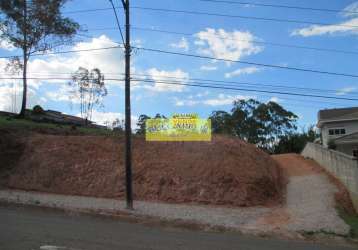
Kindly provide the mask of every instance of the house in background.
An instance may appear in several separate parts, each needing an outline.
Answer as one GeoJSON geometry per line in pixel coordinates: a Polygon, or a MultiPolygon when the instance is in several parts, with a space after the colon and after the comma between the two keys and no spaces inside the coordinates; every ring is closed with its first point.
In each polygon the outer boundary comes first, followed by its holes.
{"type": "Polygon", "coordinates": [[[317,126],[321,132],[322,145],[327,148],[330,146],[334,145],[335,150],[342,152],[346,154],[351,155],[358,157],[358,107],[351,107],[353,108],[331,109],[320,110],[318,114],[318,121],[317,126]]]}

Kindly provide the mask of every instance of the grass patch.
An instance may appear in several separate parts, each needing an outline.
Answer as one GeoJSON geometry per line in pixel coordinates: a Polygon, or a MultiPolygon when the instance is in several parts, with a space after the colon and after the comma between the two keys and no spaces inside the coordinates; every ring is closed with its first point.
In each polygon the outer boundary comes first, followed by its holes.
{"type": "Polygon", "coordinates": [[[55,123],[36,122],[26,119],[22,119],[14,118],[6,116],[0,116],[0,129],[7,129],[26,132],[30,131],[41,132],[52,134],[58,134],[81,135],[92,135],[107,136],[111,136],[118,135],[118,132],[115,132],[109,129],[102,128],[80,127],[76,127],[68,125],[55,124],[55,123]]]}
{"type": "Polygon", "coordinates": [[[353,215],[349,214],[342,208],[337,208],[339,214],[342,219],[351,227],[350,232],[350,237],[353,238],[358,239],[358,215],[353,215]]]}

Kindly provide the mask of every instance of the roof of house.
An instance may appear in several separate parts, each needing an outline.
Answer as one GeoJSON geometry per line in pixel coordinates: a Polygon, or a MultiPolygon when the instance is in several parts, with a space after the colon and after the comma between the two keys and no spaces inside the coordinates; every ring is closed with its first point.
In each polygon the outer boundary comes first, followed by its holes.
{"type": "Polygon", "coordinates": [[[343,120],[358,120],[358,107],[351,107],[351,108],[331,109],[320,110],[318,114],[318,127],[324,123],[327,122],[343,120]]]}

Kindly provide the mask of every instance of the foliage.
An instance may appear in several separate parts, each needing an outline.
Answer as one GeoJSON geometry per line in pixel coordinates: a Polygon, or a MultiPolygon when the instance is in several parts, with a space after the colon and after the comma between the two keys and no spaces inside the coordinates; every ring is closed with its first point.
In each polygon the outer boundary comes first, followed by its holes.
{"type": "Polygon", "coordinates": [[[274,153],[276,154],[291,153],[301,153],[308,141],[309,142],[314,142],[318,137],[319,139],[319,134],[315,131],[314,126],[310,126],[307,130],[303,129],[301,133],[299,132],[288,133],[288,134],[281,136],[279,142],[275,145],[274,149],[274,153]]]}
{"type": "Polygon", "coordinates": [[[43,108],[39,105],[35,105],[33,108],[32,113],[35,114],[43,114],[44,112],[43,108]]]}
{"type": "Polygon", "coordinates": [[[112,130],[101,128],[81,127],[77,127],[74,131],[73,126],[69,125],[60,125],[52,123],[38,122],[26,119],[19,119],[9,118],[8,116],[4,116],[0,115],[0,129],[8,129],[14,131],[23,132],[25,133],[33,131],[38,131],[41,133],[57,134],[70,135],[97,135],[104,136],[115,135],[112,130]]]}
{"type": "Polygon", "coordinates": [[[342,207],[338,206],[337,208],[339,216],[351,227],[349,235],[351,238],[358,239],[358,214],[351,214],[346,212],[342,207]]]}
{"type": "Polygon", "coordinates": [[[218,134],[230,134],[230,135],[234,134],[234,131],[232,122],[232,118],[230,114],[224,111],[213,111],[210,117],[211,120],[212,132],[218,134]]]}
{"type": "MultiPolygon", "coordinates": [[[[151,117],[144,114],[143,114],[141,115],[140,115],[138,120],[137,124],[136,124],[138,128],[136,130],[136,134],[141,135],[145,135],[145,133],[146,129],[145,124],[148,119],[152,119],[151,117]]],[[[156,114],[154,118],[161,118],[166,119],[166,116],[160,114],[156,114]]]]}
{"type": "Polygon", "coordinates": [[[124,121],[123,119],[121,120],[117,118],[112,122],[111,128],[112,126],[113,131],[120,132],[124,132],[125,130],[124,121]]]}
{"type": "Polygon", "coordinates": [[[61,9],[68,0],[33,0],[29,1],[25,0],[2,0],[0,3],[0,38],[16,48],[21,49],[23,53],[22,62],[18,58],[9,63],[14,65],[6,68],[16,71],[23,70],[23,100],[20,115],[24,117],[26,106],[27,82],[27,63],[31,55],[41,52],[45,52],[53,49],[59,46],[71,44],[74,36],[79,29],[79,24],[68,18],[63,17],[61,13],[61,9]]]}
{"type": "Polygon", "coordinates": [[[72,80],[69,84],[72,88],[70,95],[71,100],[79,100],[80,106],[81,117],[87,121],[91,120],[92,116],[93,108],[96,106],[103,106],[102,100],[108,93],[104,83],[104,77],[101,73],[99,69],[95,68],[90,71],[87,69],[80,67],[72,76],[72,80]]]}
{"type": "Polygon", "coordinates": [[[281,137],[296,130],[296,126],[297,116],[293,113],[284,109],[282,106],[274,102],[262,103],[252,99],[247,100],[238,100],[234,102],[233,107],[230,113],[223,111],[214,111],[210,117],[212,124],[213,133],[221,133],[234,135],[248,142],[256,145],[271,152],[273,151],[275,145],[279,139],[281,137]]]}

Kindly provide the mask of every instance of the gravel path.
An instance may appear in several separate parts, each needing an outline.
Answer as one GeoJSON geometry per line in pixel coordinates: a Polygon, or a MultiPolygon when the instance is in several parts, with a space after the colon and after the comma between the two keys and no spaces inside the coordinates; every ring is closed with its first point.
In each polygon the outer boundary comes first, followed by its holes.
{"type": "Polygon", "coordinates": [[[291,177],[290,182],[287,188],[287,203],[286,208],[289,213],[291,218],[289,223],[286,224],[284,228],[290,231],[322,231],[345,235],[349,233],[349,227],[339,216],[335,208],[334,193],[338,190],[328,179],[324,174],[317,174],[313,175],[291,177]]]}
{"type": "MultiPolygon", "coordinates": [[[[286,233],[302,231],[322,231],[345,235],[349,233],[349,227],[338,215],[335,209],[334,193],[337,191],[336,188],[323,173],[319,173],[315,171],[306,170],[305,174],[295,175],[290,175],[287,190],[287,201],[285,206],[268,208],[264,207],[236,208],[228,208],[204,206],[167,204],[150,202],[135,202],[133,214],[151,216],[171,220],[180,220],[194,222],[216,226],[220,226],[232,229],[237,229],[241,231],[260,232],[277,232],[286,233]]],[[[30,204],[69,209],[101,210],[108,212],[129,211],[124,209],[125,203],[118,200],[87,197],[69,196],[10,190],[0,190],[0,200],[24,204],[30,204]]],[[[296,162],[298,167],[302,166],[300,161],[306,161],[302,158],[296,162]]]]}

